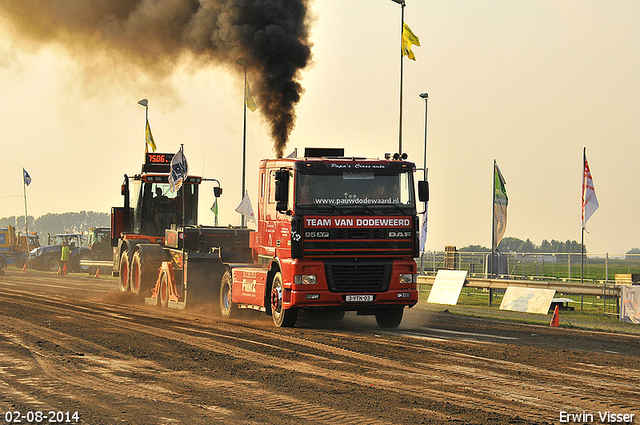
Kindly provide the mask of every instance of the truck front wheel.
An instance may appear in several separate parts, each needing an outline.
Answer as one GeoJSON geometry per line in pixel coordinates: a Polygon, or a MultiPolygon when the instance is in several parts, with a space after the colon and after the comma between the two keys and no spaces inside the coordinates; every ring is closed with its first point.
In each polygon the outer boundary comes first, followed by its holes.
{"type": "Polygon", "coordinates": [[[271,293],[271,303],[272,317],[274,324],[278,327],[293,327],[297,321],[298,309],[294,308],[288,309],[283,308],[282,298],[284,289],[283,286],[281,273],[277,272],[273,279],[271,293]]]}
{"type": "Polygon", "coordinates": [[[234,317],[237,312],[237,307],[232,301],[232,286],[233,284],[231,275],[229,271],[226,271],[223,275],[221,280],[220,289],[220,312],[222,317],[229,318],[234,317]]]}
{"type": "Polygon", "coordinates": [[[404,308],[394,308],[392,309],[382,309],[375,313],[376,320],[379,327],[384,328],[390,329],[397,328],[400,324],[402,320],[404,308]]]}

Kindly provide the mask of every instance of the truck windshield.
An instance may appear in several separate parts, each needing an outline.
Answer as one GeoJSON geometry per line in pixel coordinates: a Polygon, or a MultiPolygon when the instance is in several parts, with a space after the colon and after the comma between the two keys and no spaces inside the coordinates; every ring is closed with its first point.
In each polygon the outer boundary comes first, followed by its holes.
{"type": "Polygon", "coordinates": [[[327,205],[338,206],[361,205],[371,206],[392,204],[407,207],[413,206],[414,202],[412,174],[408,172],[393,173],[385,172],[353,172],[349,171],[338,174],[308,174],[298,173],[296,181],[296,199],[298,205],[327,205]]]}
{"type": "Polygon", "coordinates": [[[184,206],[184,222],[187,226],[197,223],[197,184],[184,184],[180,190],[172,193],[168,182],[143,182],[141,187],[136,188],[140,182],[132,182],[132,205],[134,205],[134,231],[140,234],[156,236],[164,236],[165,229],[169,229],[173,226],[181,225],[183,218],[183,194],[185,195],[184,206]]]}

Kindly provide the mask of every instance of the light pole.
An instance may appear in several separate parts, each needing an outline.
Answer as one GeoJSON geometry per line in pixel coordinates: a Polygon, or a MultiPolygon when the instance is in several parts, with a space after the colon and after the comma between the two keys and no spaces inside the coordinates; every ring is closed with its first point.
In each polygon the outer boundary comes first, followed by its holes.
{"type": "MultiPolygon", "coordinates": [[[[424,180],[426,181],[428,176],[427,167],[427,150],[428,108],[428,93],[422,93],[418,96],[425,100],[425,114],[424,137],[424,145],[423,166],[424,180]]],[[[421,270],[423,270],[423,253],[424,247],[426,243],[426,230],[427,210],[428,206],[427,202],[424,202],[423,222],[420,234],[420,256],[421,270]]]]}
{"type": "MultiPolygon", "coordinates": [[[[243,136],[242,159],[242,172],[241,185],[242,187],[241,200],[244,199],[245,193],[245,186],[246,164],[246,137],[247,115],[247,101],[246,96],[247,90],[246,86],[247,82],[247,59],[244,57],[240,57],[235,60],[235,63],[243,67],[244,71],[244,79],[243,102],[243,136]]],[[[243,214],[241,214],[241,227],[245,227],[245,218],[243,214]]]]}
{"type": "MultiPolygon", "coordinates": [[[[400,95],[399,104],[400,102],[399,111],[399,147],[398,154],[402,156],[402,129],[403,107],[403,52],[401,47],[400,52],[400,95]]],[[[401,38],[404,30],[404,9],[406,5],[405,0],[391,0],[401,6],[401,38]]]]}
{"type": "Polygon", "coordinates": [[[422,93],[418,96],[425,100],[425,114],[424,137],[424,147],[423,166],[425,170],[425,174],[426,173],[427,157],[427,140],[428,118],[428,93],[422,93]]]}
{"type": "MultiPolygon", "coordinates": [[[[145,98],[138,102],[138,104],[145,107],[145,154],[148,153],[147,133],[148,119],[148,100],[145,98]]],[[[145,160],[146,162],[146,157],[145,160]]]]}

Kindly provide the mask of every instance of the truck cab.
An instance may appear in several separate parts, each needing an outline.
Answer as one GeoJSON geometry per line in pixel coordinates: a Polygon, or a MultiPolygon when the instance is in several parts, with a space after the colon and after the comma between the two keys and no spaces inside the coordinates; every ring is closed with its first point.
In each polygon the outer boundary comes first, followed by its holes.
{"type": "MultiPolygon", "coordinates": [[[[418,300],[415,259],[419,253],[417,203],[414,193],[414,163],[402,160],[372,159],[344,156],[343,150],[307,152],[304,158],[286,158],[263,160],[259,167],[258,229],[251,237],[254,262],[262,268],[235,268],[232,273],[231,303],[226,303],[222,293],[221,309],[224,315],[234,303],[240,307],[260,309],[272,315],[276,326],[294,326],[299,310],[311,312],[336,312],[336,316],[351,310],[363,315],[374,315],[380,327],[396,328],[401,322],[404,308],[414,306],[418,300]]],[[[224,277],[221,290],[225,291],[224,277]]]]}

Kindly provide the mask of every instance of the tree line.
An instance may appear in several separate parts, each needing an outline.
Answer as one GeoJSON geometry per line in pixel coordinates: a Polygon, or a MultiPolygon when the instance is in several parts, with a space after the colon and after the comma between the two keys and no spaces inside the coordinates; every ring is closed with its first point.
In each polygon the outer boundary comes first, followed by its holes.
{"type": "MultiPolygon", "coordinates": [[[[504,237],[498,246],[498,251],[506,253],[508,252],[531,253],[581,253],[581,244],[574,240],[568,240],[565,242],[554,240],[550,241],[546,239],[539,245],[534,244],[530,239],[523,240],[515,237],[504,237]]],[[[491,252],[490,248],[479,245],[470,245],[458,250],[462,252],[491,252]]],[[[585,244],[585,254],[587,251],[585,244]]]]}
{"type": "MultiPolygon", "coordinates": [[[[90,227],[110,227],[110,214],[106,213],[81,211],[82,212],[70,212],[57,214],[49,213],[39,217],[28,216],[28,229],[29,233],[36,232],[40,238],[41,244],[46,244],[48,234],[53,235],[60,233],[78,233],[87,232],[90,227]]],[[[14,226],[19,232],[24,232],[25,226],[25,220],[24,216],[13,216],[11,217],[0,218],[0,227],[14,226]]]]}

